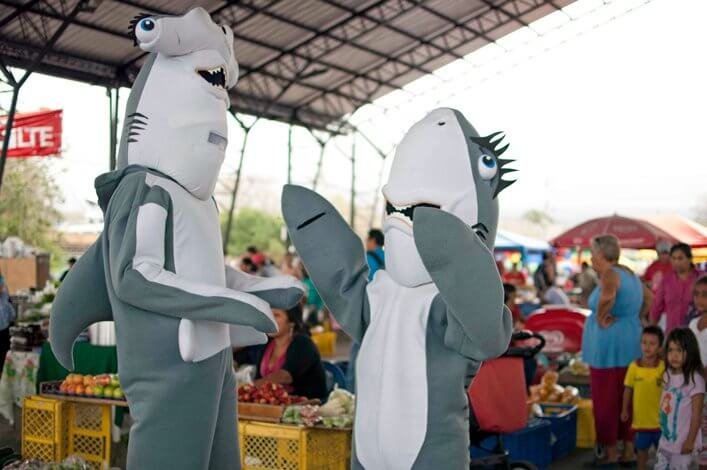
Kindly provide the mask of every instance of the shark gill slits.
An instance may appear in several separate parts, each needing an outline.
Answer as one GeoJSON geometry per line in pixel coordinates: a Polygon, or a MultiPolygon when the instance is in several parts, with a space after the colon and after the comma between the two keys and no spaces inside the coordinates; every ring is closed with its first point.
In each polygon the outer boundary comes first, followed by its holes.
{"type": "Polygon", "coordinates": [[[308,219],[301,223],[297,226],[297,230],[299,230],[311,224],[322,217],[327,213],[323,212],[322,212],[308,219]]]}
{"type": "Polygon", "coordinates": [[[489,230],[485,224],[481,222],[478,223],[473,225],[472,228],[475,229],[481,229],[485,231],[487,234],[489,231],[489,230]]]}
{"type": "Polygon", "coordinates": [[[386,214],[390,215],[394,213],[399,213],[410,219],[412,221],[414,217],[414,210],[419,207],[429,207],[438,209],[441,207],[435,204],[423,203],[416,204],[403,207],[397,207],[390,203],[391,202],[386,202],[386,214]]]}
{"type": "Polygon", "coordinates": [[[484,241],[486,241],[489,230],[486,226],[486,225],[480,222],[476,224],[475,224],[471,227],[478,236],[484,241]]]}

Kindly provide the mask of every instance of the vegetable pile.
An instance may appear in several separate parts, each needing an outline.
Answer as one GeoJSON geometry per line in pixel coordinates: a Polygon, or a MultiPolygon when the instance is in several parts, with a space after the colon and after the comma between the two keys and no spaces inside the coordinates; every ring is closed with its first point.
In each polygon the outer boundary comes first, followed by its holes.
{"type": "Polygon", "coordinates": [[[281,384],[266,383],[258,387],[254,385],[250,384],[243,385],[238,388],[238,401],[248,403],[276,405],[290,405],[305,402],[307,398],[289,394],[281,384]]]}
{"type": "Polygon", "coordinates": [[[355,407],[355,400],[353,394],[345,390],[339,389],[335,389],[329,396],[326,404],[319,406],[306,405],[304,406],[289,406],[285,411],[282,418],[283,423],[295,424],[309,426],[320,425],[333,428],[347,428],[352,426],[353,422],[355,407]]]}

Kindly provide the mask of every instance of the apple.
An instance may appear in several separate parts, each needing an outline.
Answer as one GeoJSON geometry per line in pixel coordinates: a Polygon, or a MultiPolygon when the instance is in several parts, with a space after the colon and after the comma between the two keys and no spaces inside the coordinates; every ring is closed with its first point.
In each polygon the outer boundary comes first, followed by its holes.
{"type": "Polygon", "coordinates": [[[105,374],[96,377],[96,381],[98,384],[103,386],[108,385],[111,383],[111,379],[109,375],[105,374]]]}
{"type": "Polygon", "coordinates": [[[94,386],[93,389],[93,395],[97,397],[99,397],[103,396],[103,393],[104,389],[103,385],[97,384],[99,385],[94,386]]]}
{"type": "Polygon", "coordinates": [[[102,395],[104,398],[108,398],[112,399],[113,397],[114,389],[115,388],[109,385],[107,385],[103,387],[103,391],[102,395]]]}
{"type": "Polygon", "coordinates": [[[114,387],[118,387],[120,385],[118,376],[117,374],[113,374],[110,376],[110,380],[109,384],[114,387]]]}
{"type": "Polygon", "coordinates": [[[124,393],[120,387],[113,389],[113,398],[119,400],[124,399],[124,393]]]}
{"type": "Polygon", "coordinates": [[[75,386],[75,393],[78,395],[84,395],[85,389],[85,388],[83,385],[79,384],[76,385],[75,386]]]}

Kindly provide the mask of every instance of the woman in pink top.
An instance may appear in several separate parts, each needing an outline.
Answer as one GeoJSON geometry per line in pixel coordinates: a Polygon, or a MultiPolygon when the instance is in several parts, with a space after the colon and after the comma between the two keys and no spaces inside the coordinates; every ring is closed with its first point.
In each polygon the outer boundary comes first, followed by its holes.
{"type": "Polygon", "coordinates": [[[666,313],[666,335],[669,335],[674,328],[685,325],[692,297],[692,290],[695,282],[700,275],[692,263],[692,253],[690,247],[682,242],[672,246],[670,253],[673,270],[665,275],[658,288],[651,310],[650,318],[653,323],[657,323],[662,313],[666,313]]]}

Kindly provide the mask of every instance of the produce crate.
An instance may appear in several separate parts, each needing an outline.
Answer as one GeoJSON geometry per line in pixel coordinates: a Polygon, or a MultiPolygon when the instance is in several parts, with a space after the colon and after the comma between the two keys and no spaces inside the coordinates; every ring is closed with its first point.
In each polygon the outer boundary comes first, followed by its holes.
{"type": "MultiPolygon", "coordinates": [[[[512,461],[524,460],[532,463],[540,470],[544,470],[548,469],[552,460],[551,443],[551,423],[538,419],[531,419],[525,428],[515,432],[502,435],[502,442],[504,447],[509,454],[509,459],[512,461]]],[[[486,449],[493,449],[496,442],[496,437],[489,437],[480,443],[480,447],[471,447],[470,454],[472,459],[489,456],[493,454],[486,449]]]]}
{"type": "Polygon", "coordinates": [[[286,406],[282,405],[278,405],[260,404],[244,402],[239,401],[237,405],[238,409],[238,416],[240,419],[249,420],[265,421],[279,423],[283,415],[286,406]]]}
{"type": "Polygon", "coordinates": [[[49,463],[64,460],[66,445],[65,441],[67,425],[65,411],[65,405],[62,401],[34,396],[24,398],[22,413],[22,432],[21,451],[23,459],[35,459],[49,463]]]}
{"type": "Polygon", "coordinates": [[[596,440],[596,436],[593,412],[593,402],[589,399],[583,399],[578,403],[577,418],[577,448],[594,448],[596,440]]]}
{"type": "Polygon", "coordinates": [[[238,425],[240,440],[241,463],[243,470],[346,470],[350,468],[350,453],[351,431],[309,428],[288,425],[239,421],[238,425]]]}
{"type": "Polygon", "coordinates": [[[336,344],[337,334],[334,332],[323,332],[321,333],[315,333],[311,335],[311,338],[317,347],[322,357],[334,357],[336,350],[336,344]]]}
{"type": "Polygon", "coordinates": [[[551,425],[553,439],[552,450],[552,460],[554,461],[567,455],[576,448],[577,440],[577,405],[561,404],[540,404],[544,415],[539,419],[547,420],[551,425]]]}
{"type": "Polygon", "coordinates": [[[76,402],[67,402],[68,414],[68,432],[67,455],[77,455],[82,458],[94,468],[99,469],[110,467],[111,449],[111,406],[106,404],[92,404],[76,402]]]}

